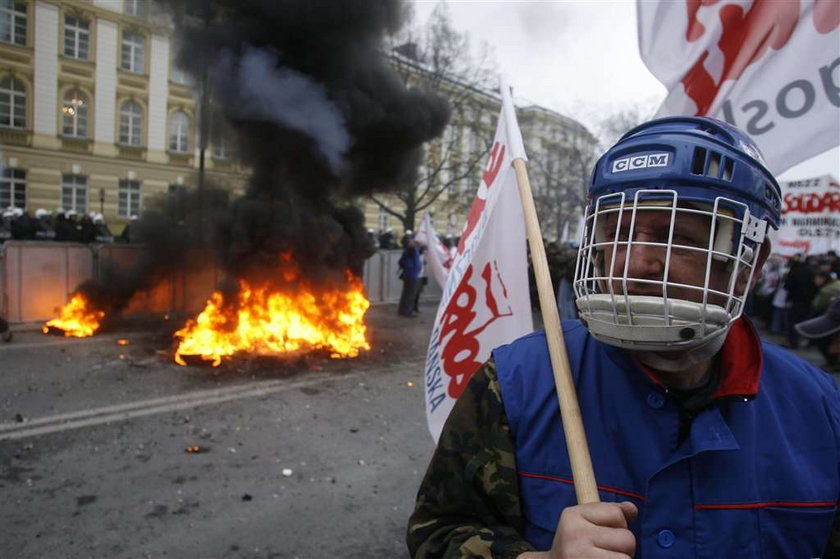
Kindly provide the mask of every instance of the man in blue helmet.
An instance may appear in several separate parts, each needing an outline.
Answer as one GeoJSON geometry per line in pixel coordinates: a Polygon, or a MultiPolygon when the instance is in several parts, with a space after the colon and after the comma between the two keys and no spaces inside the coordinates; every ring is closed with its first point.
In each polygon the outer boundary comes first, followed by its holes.
{"type": "Polygon", "coordinates": [[[780,190],[754,143],[744,134],[723,122],[701,117],[676,117],[651,121],[630,131],[596,163],[590,187],[584,238],[579,249],[574,285],[580,321],[564,321],[563,331],[602,502],[577,505],[544,332],[537,332],[497,349],[476,374],[450,414],[425,477],[408,528],[407,540],[412,557],[564,558],[568,557],[719,558],[814,558],[840,554],[835,520],[840,484],[840,397],[833,378],[786,351],[761,340],[742,312],[745,299],[769,253],[768,229],[779,225],[780,190]]]}

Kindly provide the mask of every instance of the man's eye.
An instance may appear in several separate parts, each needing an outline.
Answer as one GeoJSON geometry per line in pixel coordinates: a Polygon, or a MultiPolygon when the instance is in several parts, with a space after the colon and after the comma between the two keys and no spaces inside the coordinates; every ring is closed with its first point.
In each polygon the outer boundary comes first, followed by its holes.
{"type": "MultiPolygon", "coordinates": [[[[626,241],[630,230],[626,228],[622,228],[618,233],[619,241],[626,241]]],[[[611,229],[607,231],[606,238],[610,241],[614,241],[616,238],[616,229],[611,229]]]]}
{"type": "Polygon", "coordinates": [[[674,245],[675,244],[690,246],[701,246],[703,242],[696,238],[682,234],[675,234],[673,238],[674,245]]]}

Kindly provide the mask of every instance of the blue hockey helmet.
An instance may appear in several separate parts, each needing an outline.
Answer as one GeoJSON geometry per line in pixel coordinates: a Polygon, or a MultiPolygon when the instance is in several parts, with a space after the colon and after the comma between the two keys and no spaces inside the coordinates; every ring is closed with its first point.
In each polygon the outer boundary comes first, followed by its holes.
{"type": "Polygon", "coordinates": [[[778,229],[781,207],[781,192],[778,182],[768,170],[758,147],[749,136],[727,123],[708,117],[679,116],[658,119],[639,125],[628,132],[596,162],[589,190],[590,205],[604,194],[623,192],[630,198],[637,190],[675,189],[679,191],[680,202],[711,203],[718,197],[735,200],[746,204],[752,216],[778,229]]]}

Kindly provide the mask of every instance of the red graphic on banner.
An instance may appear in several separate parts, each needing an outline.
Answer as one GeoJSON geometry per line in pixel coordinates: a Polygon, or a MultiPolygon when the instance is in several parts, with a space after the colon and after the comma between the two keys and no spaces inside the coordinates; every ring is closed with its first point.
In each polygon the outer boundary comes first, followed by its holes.
{"type": "Polygon", "coordinates": [[[783,196],[784,205],[782,211],[783,214],[790,212],[809,213],[823,213],[827,211],[833,213],[840,213],[840,193],[834,192],[819,193],[813,192],[801,194],[787,193],[783,196]]]}
{"type": "Polygon", "coordinates": [[[780,240],[775,241],[781,247],[795,249],[803,253],[803,255],[807,257],[810,251],[811,244],[810,241],[805,240],[793,241],[780,240]]]}
{"type": "MultiPolygon", "coordinates": [[[[472,264],[468,267],[458,287],[452,296],[441,318],[441,328],[438,340],[445,340],[441,353],[444,371],[450,378],[448,389],[449,396],[456,399],[461,395],[471,377],[481,364],[476,358],[480,351],[481,347],[477,336],[496,320],[513,314],[510,306],[505,313],[500,312],[496,298],[493,292],[493,275],[491,265],[488,261],[483,267],[481,275],[484,285],[484,307],[490,312],[490,317],[480,325],[468,331],[477,315],[478,291],[470,282],[474,269],[472,264]]],[[[506,290],[496,267],[496,278],[506,296],[506,290]]]]}
{"type": "Polygon", "coordinates": [[[705,33],[706,29],[704,25],[698,20],[697,13],[702,5],[711,5],[717,2],[719,0],[686,0],[688,15],[688,23],[686,31],[686,41],[691,42],[695,41],[701,37],[705,33]]]}
{"type": "MultiPolygon", "coordinates": [[[[487,168],[484,173],[482,180],[488,190],[492,185],[501,169],[504,156],[506,150],[506,146],[496,141],[493,146],[487,168]]],[[[486,204],[486,198],[479,195],[476,199],[471,207],[464,230],[460,237],[457,253],[463,253],[466,241],[478,223],[482,213],[486,204]]]]}
{"type": "MultiPolygon", "coordinates": [[[[722,72],[718,81],[706,70],[705,63],[710,53],[708,49],[702,54],[682,80],[687,95],[696,103],[698,116],[706,114],[724,81],[739,79],[746,68],[757,61],[766,53],[768,48],[779,50],[786,46],[798,23],[800,8],[799,0],[756,0],[746,12],[740,5],[727,4],[719,8],[718,15],[722,28],[721,36],[717,44],[724,57],[722,72]]],[[[689,42],[696,41],[706,33],[705,27],[696,16],[701,7],[717,5],[720,0],[687,0],[688,22],[686,37],[689,42]]]]}
{"type": "Polygon", "coordinates": [[[827,34],[840,26],[840,3],[836,0],[817,0],[813,9],[813,19],[816,30],[821,34],[827,34]]]}

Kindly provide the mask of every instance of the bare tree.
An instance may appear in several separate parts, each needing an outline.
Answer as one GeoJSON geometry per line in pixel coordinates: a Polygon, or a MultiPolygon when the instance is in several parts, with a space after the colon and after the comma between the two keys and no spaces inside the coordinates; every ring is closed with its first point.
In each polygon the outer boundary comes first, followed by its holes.
{"type": "Polygon", "coordinates": [[[495,114],[499,103],[485,92],[492,85],[493,66],[486,48],[476,55],[472,54],[468,35],[453,28],[445,4],[441,3],[435,9],[425,25],[392,38],[390,55],[393,68],[408,88],[436,93],[447,100],[451,113],[450,121],[443,135],[425,146],[416,176],[402,184],[389,195],[376,194],[370,197],[381,209],[400,220],[404,229],[413,229],[421,213],[433,205],[449,211],[463,211],[470,199],[464,196],[467,186],[477,174],[493,136],[491,119],[482,118],[485,113],[495,114]]]}
{"type": "Polygon", "coordinates": [[[591,119],[593,132],[576,122],[565,126],[559,137],[541,148],[538,156],[532,156],[529,160],[529,169],[540,223],[547,238],[560,239],[567,222],[574,227],[585,206],[588,187],[594,165],[601,153],[610,147],[626,132],[649,117],[653,109],[643,104],[638,104],[606,115],[602,114],[591,119]]]}
{"type": "Polygon", "coordinates": [[[638,104],[629,106],[629,107],[607,115],[600,120],[596,126],[596,130],[599,137],[601,150],[605,151],[613,145],[628,131],[642,122],[648,120],[652,114],[651,108],[638,104]]]}
{"type": "Polygon", "coordinates": [[[539,219],[544,235],[548,239],[561,239],[564,224],[576,221],[585,203],[587,181],[597,154],[598,140],[582,125],[570,121],[553,140],[541,146],[540,151],[530,151],[528,168],[531,180],[539,219]]]}

